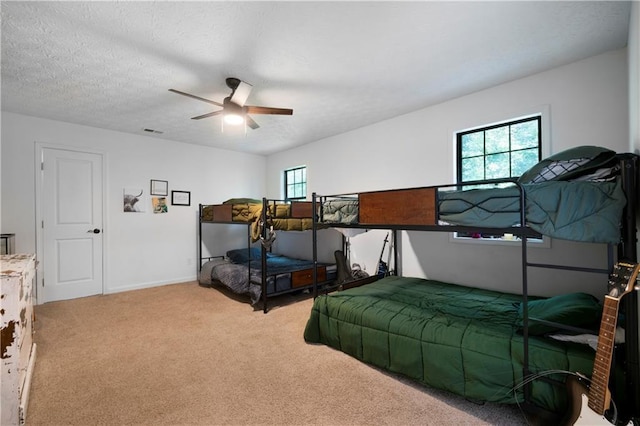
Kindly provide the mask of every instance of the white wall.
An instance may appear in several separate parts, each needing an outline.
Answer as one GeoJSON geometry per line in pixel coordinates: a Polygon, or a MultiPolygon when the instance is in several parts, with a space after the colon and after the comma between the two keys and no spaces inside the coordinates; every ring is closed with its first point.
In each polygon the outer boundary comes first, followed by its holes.
{"type": "MultiPolygon", "coordinates": [[[[2,215],[1,230],[16,234],[16,252],[36,252],[35,214],[35,142],[95,150],[105,153],[106,158],[105,235],[105,293],[194,280],[197,267],[197,212],[199,203],[219,203],[231,197],[262,197],[265,192],[264,177],[267,163],[264,157],[128,134],[2,112],[2,215]],[[148,204],[146,213],[123,213],[122,198],[123,187],[140,187],[148,191],[151,179],[168,180],[170,190],[191,191],[191,207],[170,206],[168,214],[154,215],[148,204]]],[[[231,230],[227,227],[205,230],[211,236],[204,251],[222,255],[228,247],[217,246],[216,241],[225,241],[230,232],[241,244],[245,244],[245,227],[231,230]],[[224,238],[216,240],[216,233],[224,233],[224,238]]]]}
{"type": "MultiPolygon", "coordinates": [[[[550,112],[551,153],[579,145],[601,145],[620,152],[628,151],[629,128],[627,94],[628,89],[626,49],[621,49],[479,92],[353,131],[270,156],[267,163],[268,196],[280,196],[280,177],[283,169],[304,163],[308,168],[308,193],[331,194],[452,183],[454,179],[455,148],[453,138],[454,131],[513,118],[547,107],[550,112]]],[[[451,243],[447,233],[404,232],[401,243],[403,250],[403,273],[516,292],[520,292],[520,251],[512,247],[488,246],[482,250],[460,243],[451,243]]],[[[530,250],[532,261],[562,260],[577,265],[606,267],[605,245],[572,243],[553,239],[551,249],[530,250]]],[[[603,276],[582,274],[572,279],[558,272],[532,271],[532,294],[550,295],[568,291],[587,291],[599,296],[603,295],[603,276]]],[[[352,239],[352,246],[362,262],[376,265],[384,235],[378,235],[379,244],[357,247],[357,238],[352,239]]]]}

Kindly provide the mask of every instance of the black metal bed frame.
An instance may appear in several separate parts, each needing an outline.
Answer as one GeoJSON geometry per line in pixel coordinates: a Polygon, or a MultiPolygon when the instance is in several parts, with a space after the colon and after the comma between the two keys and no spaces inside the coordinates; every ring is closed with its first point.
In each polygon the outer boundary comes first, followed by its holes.
{"type": "MultiPolygon", "coordinates": [[[[268,199],[264,196],[262,200],[261,222],[262,220],[261,233],[261,266],[261,297],[264,313],[268,313],[268,299],[277,296],[296,292],[317,287],[317,271],[318,265],[316,260],[313,264],[313,284],[279,291],[276,290],[274,281],[274,291],[267,294],[267,283],[269,276],[277,274],[269,274],[267,270],[267,253],[272,250],[263,242],[269,240],[269,228],[267,225],[271,219],[268,214],[268,206],[286,202],[285,200],[273,199],[268,199]]],[[[198,217],[199,226],[198,233],[198,256],[200,260],[197,269],[197,274],[199,275],[204,261],[223,256],[216,256],[202,257],[202,244],[203,224],[244,225],[247,229],[247,251],[251,249],[252,242],[251,233],[251,226],[253,222],[203,220],[203,208],[208,205],[199,204],[198,217]]],[[[248,279],[251,283],[251,265],[249,262],[248,267],[248,279]]]]}
{"type": "MultiPolygon", "coordinates": [[[[319,226],[343,228],[389,229],[393,231],[396,242],[396,231],[472,232],[489,233],[511,233],[520,237],[521,245],[523,316],[524,367],[523,377],[528,378],[532,376],[529,366],[528,297],[528,268],[537,268],[558,269],[591,273],[608,274],[612,271],[614,264],[614,249],[617,245],[617,261],[637,262],[637,251],[636,222],[639,184],[638,179],[638,156],[634,154],[619,154],[620,174],[627,201],[621,222],[622,239],[618,245],[608,244],[607,255],[608,269],[589,268],[529,262],[527,255],[528,250],[527,239],[539,235],[526,226],[524,189],[520,184],[511,180],[494,180],[487,182],[477,182],[465,183],[465,187],[472,184],[509,182],[518,186],[520,193],[520,226],[507,228],[491,228],[449,225],[411,225],[322,223],[319,219],[322,215],[314,215],[313,228],[313,260],[317,263],[317,230],[319,226]]],[[[616,352],[623,352],[623,369],[626,373],[622,385],[628,397],[624,405],[618,407],[618,418],[623,420],[640,419],[640,345],[638,337],[639,316],[637,291],[633,291],[622,298],[621,309],[625,317],[626,342],[622,348],[616,347],[616,352]]],[[[312,196],[312,207],[314,212],[321,212],[323,202],[327,199],[354,197],[357,193],[320,196],[314,192],[312,196]]],[[[554,414],[541,412],[540,408],[530,403],[531,382],[524,386],[525,408],[551,418],[554,414]]],[[[455,187],[460,188],[459,184],[431,186],[436,189],[455,187]]],[[[553,324],[560,328],[573,329],[562,324],[553,324]]],[[[318,289],[314,285],[314,297],[318,297],[318,289]]],[[[353,285],[364,284],[372,281],[363,281],[353,285]]],[[[394,258],[397,267],[397,251],[394,258]]],[[[616,380],[612,374],[612,382],[616,380]]],[[[541,380],[551,381],[542,377],[541,380]]],[[[316,278],[314,269],[314,283],[316,278]]]]}

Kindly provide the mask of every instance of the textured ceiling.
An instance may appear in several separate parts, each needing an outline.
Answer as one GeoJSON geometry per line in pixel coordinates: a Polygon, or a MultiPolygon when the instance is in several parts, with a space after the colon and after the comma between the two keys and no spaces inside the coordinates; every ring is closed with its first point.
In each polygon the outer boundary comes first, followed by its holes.
{"type": "Polygon", "coordinates": [[[2,73],[2,110],[107,129],[260,154],[273,153],[344,132],[626,45],[630,7],[629,2],[431,2],[92,2],[2,2],[2,73]],[[195,121],[191,118],[220,108],[167,91],[172,88],[220,102],[231,93],[224,80],[231,75],[254,85],[247,104],[294,109],[293,116],[253,115],[260,128],[246,132],[226,126],[222,133],[220,116],[195,121]],[[145,128],[164,132],[150,135],[145,128]]]}

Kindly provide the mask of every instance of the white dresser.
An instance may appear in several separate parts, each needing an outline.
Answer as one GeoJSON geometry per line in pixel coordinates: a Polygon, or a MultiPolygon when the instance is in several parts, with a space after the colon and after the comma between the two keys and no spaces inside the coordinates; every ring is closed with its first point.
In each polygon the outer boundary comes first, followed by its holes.
{"type": "Polygon", "coordinates": [[[1,377],[0,424],[6,426],[24,424],[27,410],[29,390],[34,367],[36,346],[33,340],[33,293],[35,285],[35,256],[31,254],[0,255],[1,284],[0,282],[1,297],[0,301],[1,329],[0,355],[1,359],[1,377]]]}

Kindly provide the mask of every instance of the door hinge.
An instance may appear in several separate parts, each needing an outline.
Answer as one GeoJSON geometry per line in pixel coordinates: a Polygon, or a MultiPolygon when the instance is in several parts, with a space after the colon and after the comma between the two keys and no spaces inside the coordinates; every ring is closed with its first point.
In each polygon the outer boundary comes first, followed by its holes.
{"type": "Polygon", "coordinates": [[[44,162],[41,162],[41,170],[44,170],[44,162]]]}
{"type": "Polygon", "coordinates": [[[44,222],[42,219],[41,226],[43,229],[44,227],[44,222]]]}
{"type": "Polygon", "coordinates": [[[45,281],[43,277],[42,282],[42,287],[46,286],[45,285],[45,281]]]}

